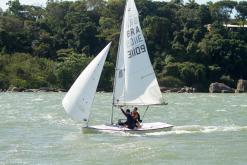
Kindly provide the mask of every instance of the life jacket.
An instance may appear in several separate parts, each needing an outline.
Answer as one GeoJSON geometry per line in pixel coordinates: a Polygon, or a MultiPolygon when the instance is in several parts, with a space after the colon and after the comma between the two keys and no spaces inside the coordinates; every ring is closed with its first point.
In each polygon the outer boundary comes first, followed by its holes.
{"type": "Polygon", "coordinates": [[[136,111],[132,111],[134,112],[131,112],[131,116],[135,119],[139,118],[138,117],[138,113],[136,111]]]}

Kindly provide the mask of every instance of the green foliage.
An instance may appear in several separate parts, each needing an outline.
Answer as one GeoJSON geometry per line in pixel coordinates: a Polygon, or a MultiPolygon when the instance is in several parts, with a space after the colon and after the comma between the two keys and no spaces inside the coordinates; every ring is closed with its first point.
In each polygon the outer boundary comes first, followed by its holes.
{"type": "MultiPolygon", "coordinates": [[[[68,89],[72,83],[81,72],[92,59],[108,42],[112,41],[111,49],[103,71],[99,86],[99,90],[111,90],[113,82],[114,68],[118,46],[119,37],[126,0],[110,0],[106,1],[102,0],[60,1],[48,0],[45,8],[20,4],[20,0],[10,0],[8,3],[9,8],[4,12],[0,10],[0,88],[7,88],[12,85],[29,88],[37,88],[43,86],[48,86],[59,87],[68,89]]],[[[173,0],[170,2],[162,2],[146,0],[135,0],[137,8],[139,12],[140,22],[147,45],[151,61],[158,76],[161,85],[174,87],[183,86],[198,86],[203,90],[207,89],[210,82],[219,81],[224,82],[232,86],[239,78],[247,79],[247,37],[246,28],[227,28],[222,24],[233,23],[243,26],[246,22],[247,14],[247,4],[244,0],[239,2],[227,0],[219,1],[215,3],[211,2],[205,5],[199,5],[193,0],[189,0],[186,4],[181,0],[173,0]],[[238,12],[236,18],[232,18],[233,8],[238,12]],[[208,30],[207,24],[212,24],[208,30]]]]}
{"type": "Polygon", "coordinates": [[[159,81],[159,85],[161,86],[170,87],[176,88],[184,86],[184,83],[182,81],[175,77],[171,76],[164,76],[166,77],[162,77],[159,81]]]}
{"type": "Polygon", "coordinates": [[[164,50],[170,49],[169,48],[169,43],[168,45],[170,38],[169,37],[170,28],[171,24],[169,20],[165,18],[156,16],[148,16],[144,19],[143,24],[144,28],[145,27],[143,30],[146,36],[149,50],[151,54],[154,54],[156,50],[161,52],[164,50]],[[150,41],[157,41],[155,42],[148,42],[150,41]]]}
{"type": "Polygon", "coordinates": [[[223,23],[228,24],[229,21],[234,8],[237,6],[237,2],[229,0],[222,0],[224,1],[219,1],[214,4],[211,9],[211,10],[213,17],[219,21],[223,21],[223,23]]]}
{"type": "Polygon", "coordinates": [[[208,79],[214,82],[220,81],[219,80],[220,76],[221,76],[223,71],[222,71],[221,67],[220,67],[217,65],[212,65],[208,66],[208,72],[207,70],[208,75],[208,79]]]}
{"type": "Polygon", "coordinates": [[[18,53],[16,53],[12,55],[0,55],[0,65],[1,69],[0,74],[0,88],[6,89],[9,86],[13,86],[25,88],[38,88],[44,86],[46,86],[51,87],[56,85],[56,77],[54,71],[56,64],[56,63],[47,59],[42,58],[32,57],[28,54],[18,53]]]}
{"type": "Polygon", "coordinates": [[[238,14],[237,18],[241,20],[242,24],[242,25],[246,24],[247,14],[247,2],[245,1],[240,1],[238,5],[237,4],[236,9],[238,13],[238,14]]]}
{"type": "Polygon", "coordinates": [[[67,57],[63,58],[63,61],[58,64],[57,70],[59,85],[62,88],[69,89],[69,88],[80,74],[82,71],[89,63],[92,58],[89,58],[84,55],[80,54],[76,54],[75,52],[70,52],[70,53],[67,57]]]}
{"type": "Polygon", "coordinates": [[[227,75],[223,75],[220,77],[220,81],[224,83],[229,86],[234,87],[235,85],[235,83],[233,79],[228,75],[226,76],[227,75]]]}
{"type": "Polygon", "coordinates": [[[102,75],[101,75],[98,87],[98,90],[103,91],[112,91],[113,83],[114,66],[112,63],[108,62],[106,62],[104,66],[104,68],[102,72],[102,75]]]}
{"type": "Polygon", "coordinates": [[[194,63],[188,62],[185,62],[181,63],[171,63],[166,66],[165,65],[164,77],[169,76],[175,77],[182,81],[183,83],[187,85],[192,86],[198,83],[201,83],[206,81],[206,68],[201,64],[194,63]]]}

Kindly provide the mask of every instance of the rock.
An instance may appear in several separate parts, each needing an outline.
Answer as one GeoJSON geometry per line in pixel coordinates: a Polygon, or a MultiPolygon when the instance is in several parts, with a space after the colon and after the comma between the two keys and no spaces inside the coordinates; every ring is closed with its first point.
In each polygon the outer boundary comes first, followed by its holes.
{"type": "Polygon", "coordinates": [[[247,80],[240,79],[239,81],[238,79],[237,88],[235,92],[239,93],[246,92],[247,92],[247,80]]]}
{"type": "Polygon", "coordinates": [[[7,89],[0,89],[0,92],[7,92],[5,91],[10,92],[66,92],[66,90],[61,88],[56,88],[42,87],[38,89],[30,89],[22,88],[14,87],[10,87],[6,90],[7,89]]]}
{"type": "Polygon", "coordinates": [[[166,87],[162,87],[160,88],[161,92],[166,93],[174,92],[178,92],[182,89],[180,88],[172,88],[166,87]]]}
{"type": "Polygon", "coordinates": [[[53,88],[46,87],[42,87],[40,88],[39,88],[38,92],[55,92],[55,89],[53,88]]]}
{"type": "Polygon", "coordinates": [[[38,89],[38,92],[66,92],[66,90],[65,89],[57,88],[56,88],[42,87],[38,89]]]}
{"type": "Polygon", "coordinates": [[[195,88],[191,87],[183,87],[185,88],[181,88],[180,92],[179,90],[178,93],[194,93],[196,91],[195,88]]]}
{"type": "Polygon", "coordinates": [[[226,85],[222,83],[214,82],[216,83],[211,83],[209,88],[209,92],[212,93],[234,93],[234,89],[233,89],[226,85]]]}
{"type": "Polygon", "coordinates": [[[37,89],[28,89],[24,90],[24,92],[37,92],[39,90],[37,89]]]}
{"type": "Polygon", "coordinates": [[[178,88],[174,88],[164,87],[159,88],[161,89],[161,92],[166,93],[174,92],[177,93],[192,93],[196,91],[196,89],[192,87],[188,87],[178,88]]]}
{"type": "Polygon", "coordinates": [[[53,89],[53,92],[68,92],[64,89],[60,88],[55,88],[57,89],[53,89]]]}
{"type": "Polygon", "coordinates": [[[22,92],[26,89],[24,88],[12,87],[8,87],[10,88],[6,91],[11,92],[22,92]]]}

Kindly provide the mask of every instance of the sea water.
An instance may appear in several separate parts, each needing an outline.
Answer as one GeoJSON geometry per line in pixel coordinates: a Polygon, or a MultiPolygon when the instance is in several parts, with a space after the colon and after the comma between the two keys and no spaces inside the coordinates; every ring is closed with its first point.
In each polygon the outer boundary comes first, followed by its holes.
{"type": "MultiPolygon", "coordinates": [[[[139,111],[144,122],[166,122],[175,126],[172,131],[142,134],[112,133],[84,134],[81,130],[82,123],[73,121],[64,111],[61,102],[66,93],[0,93],[0,165],[24,164],[51,165],[127,165],[162,165],[166,164],[173,165],[210,165],[214,164],[219,165],[242,165],[247,164],[247,94],[170,94],[163,94],[169,105],[150,107],[144,116],[145,107],[139,107],[139,111]]],[[[109,122],[110,119],[112,98],[111,93],[97,93],[92,110],[90,124],[103,124],[109,122]]],[[[119,110],[114,109],[114,120],[124,117],[119,110]]]]}

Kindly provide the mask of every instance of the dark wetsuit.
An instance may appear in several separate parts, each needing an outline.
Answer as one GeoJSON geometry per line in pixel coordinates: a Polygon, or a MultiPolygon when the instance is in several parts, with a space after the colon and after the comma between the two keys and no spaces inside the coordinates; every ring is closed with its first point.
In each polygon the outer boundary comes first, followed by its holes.
{"type": "Polygon", "coordinates": [[[122,109],[121,108],[122,113],[126,116],[127,120],[125,124],[127,125],[129,129],[134,129],[136,124],[135,125],[135,121],[132,117],[130,113],[128,114],[122,109]]]}

